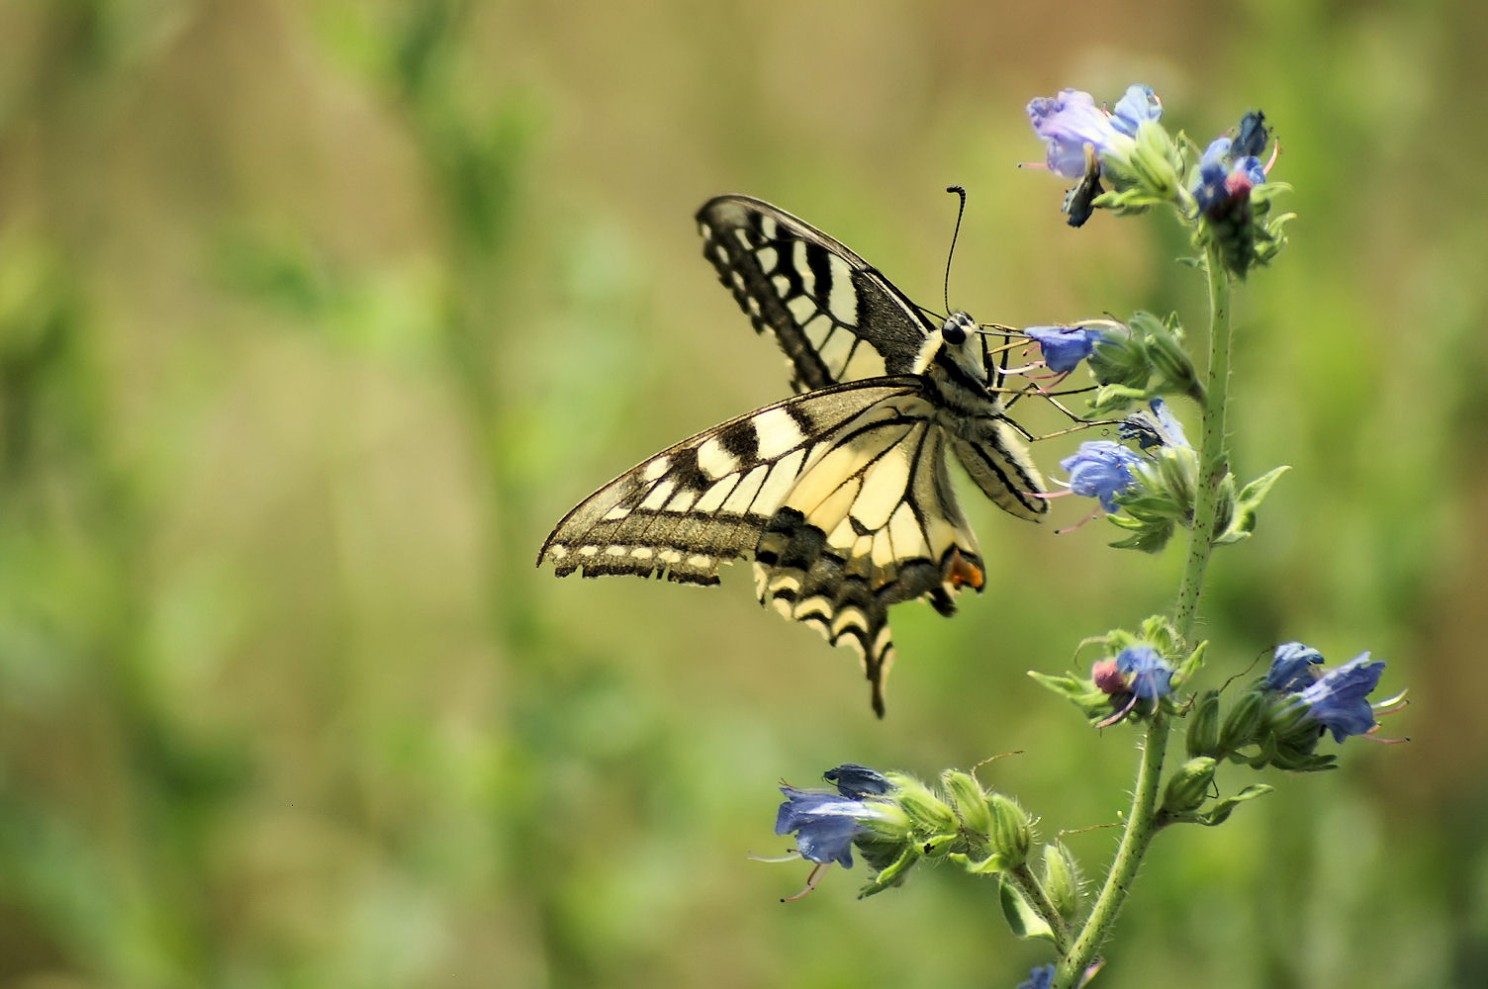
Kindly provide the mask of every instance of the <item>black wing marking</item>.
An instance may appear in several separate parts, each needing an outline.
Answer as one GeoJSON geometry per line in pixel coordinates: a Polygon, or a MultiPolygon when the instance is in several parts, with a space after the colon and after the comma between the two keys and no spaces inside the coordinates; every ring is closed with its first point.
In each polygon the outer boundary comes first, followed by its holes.
{"type": "Polygon", "coordinates": [[[622,474],[570,511],[544,543],[537,562],[552,562],[558,574],[663,576],[681,582],[716,584],[719,565],[754,555],[758,596],[789,618],[813,625],[834,644],[849,643],[861,654],[876,712],[883,714],[883,681],[894,656],[887,609],[900,602],[923,596],[943,614],[951,615],[960,586],[983,587],[984,572],[974,536],[961,514],[947,475],[944,434],[931,420],[935,408],[916,377],[895,377],[843,384],[767,406],[694,436],[622,474]]]}
{"type": "Polygon", "coordinates": [[[787,212],[754,198],[732,195],[711,199],[696,214],[705,243],[704,252],[759,333],[771,332],[793,366],[792,386],[798,393],[845,381],[916,372],[926,343],[939,341],[940,329],[879,272],[843,244],[787,212]]]}

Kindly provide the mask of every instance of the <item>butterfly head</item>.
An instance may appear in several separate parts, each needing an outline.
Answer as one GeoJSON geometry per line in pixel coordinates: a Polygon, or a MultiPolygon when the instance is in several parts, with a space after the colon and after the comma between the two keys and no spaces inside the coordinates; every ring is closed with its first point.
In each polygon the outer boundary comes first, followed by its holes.
{"type": "Polygon", "coordinates": [[[953,311],[943,322],[939,341],[942,361],[949,359],[967,379],[990,385],[994,380],[993,362],[989,357],[986,332],[966,311],[953,311]]]}
{"type": "Polygon", "coordinates": [[[966,311],[952,311],[944,321],[941,332],[943,341],[947,348],[956,348],[961,346],[978,330],[978,325],[966,311]]]}

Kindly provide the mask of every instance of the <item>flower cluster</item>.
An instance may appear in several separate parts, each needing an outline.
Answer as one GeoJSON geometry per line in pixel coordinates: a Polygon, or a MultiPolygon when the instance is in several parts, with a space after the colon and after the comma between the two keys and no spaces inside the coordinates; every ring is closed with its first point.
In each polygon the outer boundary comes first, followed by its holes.
{"type": "Polygon", "coordinates": [[[1156,615],[1146,620],[1136,633],[1118,629],[1086,642],[1103,646],[1102,658],[1093,663],[1088,678],[1072,674],[1057,677],[1031,670],[1029,675],[1039,684],[1077,705],[1095,727],[1104,728],[1125,721],[1145,721],[1161,710],[1171,714],[1181,713],[1174,701],[1175,688],[1191,680],[1203,664],[1204,647],[1185,655],[1170,622],[1156,615]]]}
{"type": "MultiPolygon", "coordinates": [[[[1063,203],[1070,225],[1081,226],[1099,209],[1122,216],[1166,204],[1189,229],[1210,287],[1209,352],[1201,380],[1178,317],[1136,312],[1125,322],[1107,318],[1026,327],[1022,333],[1039,358],[1002,372],[1027,376],[1037,395],[1085,366],[1096,384],[1089,408],[1110,432],[1062,459],[1064,495],[1092,499],[1087,521],[1103,516],[1124,532],[1116,546],[1158,552],[1180,531],[1190,535],[1173,613],[1083,640],[1075,652],[1090,668],[1056,675],[1030,671],[1034,681],[1075,705],[1092,728],[1142,732],[1142,755],[1120,849],[1087,912],[1077,859],[1057,840],[1037,849],[1032,818],[1014,799],[983,786],[971,773],[948,769],[932,787],[909,776],[848,764],[825,773],[830,789],[783,787],[775,833],[795,836],[796,856],[815,863],[807,890],[830,864],[851,868],[856,851],[871,871],[860,897],[899,885],[920,860],[952,862],[974,875],[996,877],[1002,911],[1016,937],[1048,940],[1059,961],[1034,967],[1018,989],[1084,986],[1101,965],[1095,953],[1108,936],[1153,835],[1178,824],[1220,825],[1243,803],[1271,792],[1272,786],[1255,782],[1235,789],[1220,775],[1242,768],[1312,772],[1338,764],[1324,741],[1376,736],[1380,718],[1400,708],[1404,695],[1372,702],[1386,666],[1366,652],[1332,669],[1315,648],[1294,641],[1275,647],[1268,670],[1246,685],[1203,689],[1197,678],[1218,647],[1194,639],[1207,566],[1214,548],[1252,535],[1260,506],[1285,466],[1240,485],[1229,466],[1226,390],[1231,367],[1231,284],[1276,255],[1288,215],[1272,216],[1271,201],[1287,187],[1269,179],[1277,154],[1263,114],[1255,110],[1204,149],[1164,128],[1162,103],[1150,87],[1135,83],[1109,110],[1084,91],[1070,89],[1028,103],[1027,114],[1046,151],[1046,169],[1075,183],[1063,203]],[[1203,416],[1194,443],[1168,403],[1186,400],[1203,416]],[[1176,724],[1183,721],[1186,758],[1175,767],[1170,745],[1176,724]]],[[[1229,656],[1232,670],[1249,658],[1229,656]]]]}
{"type": "Polygon", "coordinates": [[[1242,694],[1224,718],[1218,716],[1218,692],[1211,692],[1198,701],[1199,715],[1190,724],[1188,745],[1190,753],[1235,761],[1258,768],[1269,765],[1293,771],[1312,771],[1333,768],[1337,756],[1316,753],[1317,745],[1328,732],[1339,744],[1350,737],[1374,734],[1380,716],[1398,710],[1404,694],[1371,704],[1368,697],[1377,687],[1386,665],[1366,652],[1331,670],[1324,670],[1322,653],[1297,641],[1276,647],[1269,671],[1242,694]]]}
{"type": "Polygon", "coordinates": [[[786,799],[778,809],[775,830],[778,835],[795,834],[797,855],[816,864],[806,890],[813,888],[821,867],[836,863],[851,868],[853,848],[858,850],[874,873],[858,895],[870,896],[902,882],[910,869],[922,859],[946,859],[960,864],[975,874],[990,875],[1024,866],[1032,840],[1032,824],[1026,813],[1008,796],[987,790],[968,773],[950,769],[942,774],[940,792],[903,773],[882,773],[850,763],[823,774],[836,791],[780,788],[786,799]]]}
{"type": "Polygon", "coordinates": [[[1054,97],[1035,98],[1026,109],[1035,133],[1045,144],[1048,170],[1079,182],[1067,194],[1063,209],[1071,226],[1082,226],[1098,207],[1121,215],[1140,212],[1154,205],[1170,204],[1194,227],[1196,246],[1217,245],[1227,268],[1241,278],[1255,265],[1267,263],[1283,245],[1282,228],[1291,215],[1269,218],[1270,199],[1286,187],[1266,182],[1270,164],[1263,166],[1259,159],[1270,138],[1261,111],[1247,113],[1232,134],[1216,138],[1194,163],[1194,146],[1169,134],[1161,125],[1161,102],[1149,86],[1134,83],[1110,112],[1099,107],[1089,93],[1067,88],[1054,97]]]}
{"type": "Polygon", "coordinates": [[[1099,107],[1089,93],[1073,89],[1062,90],[1057,96],[1036,98],[1028,104],[1027,113],[1037,135],[1047,144],[1047,168],[1056,175],[1080,181],[1068,193],[1063,207],[1071,227],[1083,226],[1097,206],[1133,213],[1164,200],[1172,193],[1168,190],[1155,197],[1149,192],[1153,186],[1169,190],[1176,185],[1177,173],[1172,156],[1161,145],[1161,103],[1150,86],[1132,84],[1110,113],[1099,107]],[[1101,179],[1112,182],[1112,193],[1106,193],[1101,179]]]}

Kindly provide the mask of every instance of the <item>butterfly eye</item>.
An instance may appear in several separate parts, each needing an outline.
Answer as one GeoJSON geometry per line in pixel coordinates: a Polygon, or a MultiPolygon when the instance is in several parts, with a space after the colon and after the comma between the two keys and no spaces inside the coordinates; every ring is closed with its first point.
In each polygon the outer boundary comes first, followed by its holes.
{"type": "Polygon", "coordinates": [[[971,331],[975,329],[975,323],[967,313],[958,311],[951,314],[945,321],[942,328],[942,333],[945,343],[954,346],[959,345],[965,341],[971,331]]]}

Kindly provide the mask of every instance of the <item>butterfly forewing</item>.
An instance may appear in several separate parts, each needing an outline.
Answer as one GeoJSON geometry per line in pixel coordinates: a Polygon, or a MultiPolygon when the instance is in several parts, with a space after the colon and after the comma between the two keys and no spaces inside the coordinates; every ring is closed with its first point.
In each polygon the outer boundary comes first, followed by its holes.
{"type": "Polygon", "coordinates": [[[927,342],[937,338],[940,330],[880,273],[844,245],[796,217],[763,201],[741,196],[721,196],[707,202],[696,215],[705,242],[704,253],[759,332],[772,334],[793,367],[792,384],[797,392],[880,375],[909,373],[917,367],[927,342]]]}

